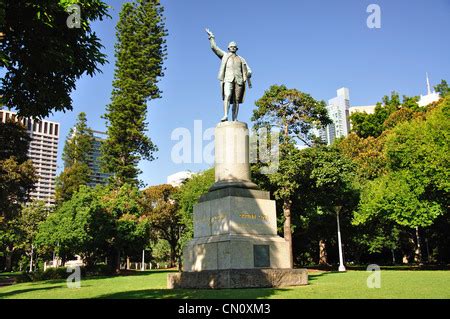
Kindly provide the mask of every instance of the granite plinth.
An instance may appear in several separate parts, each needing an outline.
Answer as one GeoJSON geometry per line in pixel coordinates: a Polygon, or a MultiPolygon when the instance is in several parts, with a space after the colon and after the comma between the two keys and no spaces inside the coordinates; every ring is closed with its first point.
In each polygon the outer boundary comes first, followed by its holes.
{"type": "Polygon", "coordinates": [[[308,285],[308,274],[306,269],[227,269],[225,270],[207,270],[199,272],[185,272],[169,274],[167,278],[167,285],[169,289],[218,289],[241,288],[283,287],[304,285],[308,285]]]}

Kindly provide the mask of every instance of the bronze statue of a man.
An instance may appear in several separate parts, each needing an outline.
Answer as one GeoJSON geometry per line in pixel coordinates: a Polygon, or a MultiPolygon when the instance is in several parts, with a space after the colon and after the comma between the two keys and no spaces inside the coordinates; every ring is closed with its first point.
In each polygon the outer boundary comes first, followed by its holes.
{"type": "Polygon", "coordinates": [[[250,68],[246,62],[245,59],[236,54],[238,48],[236,42],[230,42],[228,46],[228,52],[225,52],[218,47],[215,42],[215,38],[212,32],[208,29],[206,29],[212,50],[221,60],[221,63],[218,78],[221,84],[222,94],[224,109],[224,115],[221,121],[228,121],[228,114],[230,103],[233,104],[232,115],[232,120],[236,122],[239,110],[239,104],[243,103],[245,91],[245,85],[247,82],[250,89],[251,87],[250,79],[252,74],[250,68]]]}

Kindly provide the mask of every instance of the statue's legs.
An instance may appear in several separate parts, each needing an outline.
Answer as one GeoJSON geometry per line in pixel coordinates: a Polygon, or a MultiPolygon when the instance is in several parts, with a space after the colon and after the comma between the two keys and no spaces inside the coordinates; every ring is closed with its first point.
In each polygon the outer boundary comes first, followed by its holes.
{"type": "Polygon", "coordinates": [[[230,104],[230,99],[228,98],[227,100],[227,96],[225,96],[224,103],[224,115],[222,119],[221,118],[222,123],[223,121],[227,121],[228,119],[228,112],[230,104]]]}
{"type": "Polygon", "coordinates": [[[228,119],[228,113],[230,105],[231,99],[233,92],[233,83],[231,82],[225,82],[224,85],[223,90],[224,88],[224,115],[221,121],[227,121],[228,119]]]}
{"type": "Polygon", "coordinates": [[[232,115],[232,119],[233,121],[237,121],[237,118],[239,110],[239,103],[235,102],[233,104],[232,115]]]}

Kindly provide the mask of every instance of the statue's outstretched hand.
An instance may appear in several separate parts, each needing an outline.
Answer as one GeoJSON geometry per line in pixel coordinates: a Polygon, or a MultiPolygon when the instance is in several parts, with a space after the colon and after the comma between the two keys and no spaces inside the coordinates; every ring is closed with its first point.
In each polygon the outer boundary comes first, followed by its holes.
{"type": "Polygon", "coordinates": [[[214,38],[214,34],[207,28],[204,30],[207,32],[208,36],[208,38],[214,38]]]}

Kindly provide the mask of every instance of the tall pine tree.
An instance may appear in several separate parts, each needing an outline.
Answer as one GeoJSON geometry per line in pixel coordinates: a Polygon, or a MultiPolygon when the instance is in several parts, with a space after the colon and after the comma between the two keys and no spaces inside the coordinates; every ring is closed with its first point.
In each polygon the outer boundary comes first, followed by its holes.
{"type": "Polygon", "coordinates": [[[58,177],[56,181],[55,197],[57,202],[60,203],[71,198],[73,194],[77,191],[81,185],[86,185],[89,183],[92,173],[92,171],[89,166],[89,162],[92,155],[94,138],[92,129],[88,127],[87,122],[86,114],[82,111],[78,116],[77,123],[70,131],[65,144],[63,152],[64,170],[58,177]]]}
{"type": "Polygon", "coordinates": [[[109,125],[107,131],[108,137],[102,145],[102,166],[105,171],[113,174],[112,180],[115,185],[120,186],[126,183],[139,185],[138,176],[140,172],[137,166],[141,159],[154,160],[153,153],[158,149],[146,134],[147,128],[146,117],[148,100],[159,98],[161,93],[157,85],[158,81],[163,75],[163,61],[166,56],[166,34],[163,13],[163,8],[158,0],[137,0],[131,3],[125,3],[122,8],[119,21],[116,27],[117,42],[115,46],[116,63],[111,102],[107,107],[107,112],[104,116],[109,125]]]}

